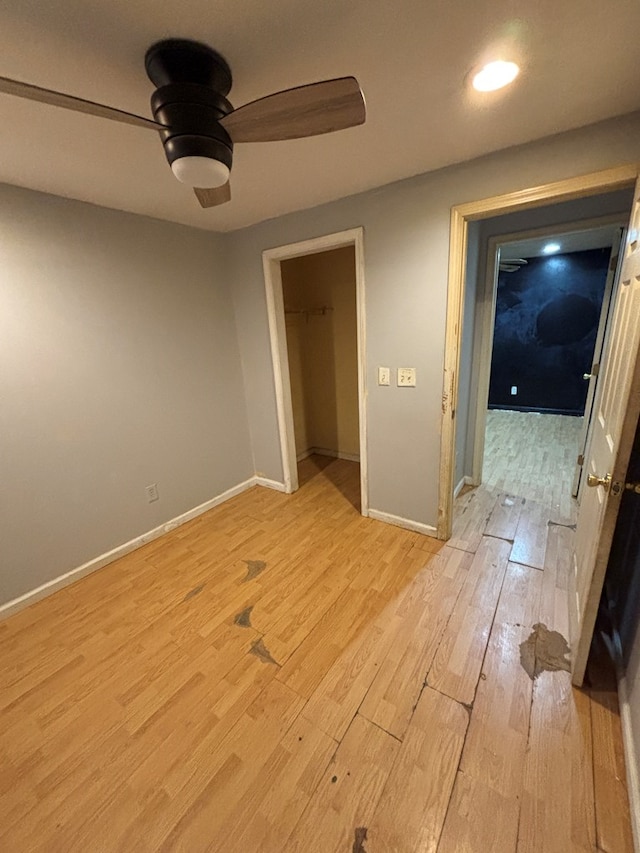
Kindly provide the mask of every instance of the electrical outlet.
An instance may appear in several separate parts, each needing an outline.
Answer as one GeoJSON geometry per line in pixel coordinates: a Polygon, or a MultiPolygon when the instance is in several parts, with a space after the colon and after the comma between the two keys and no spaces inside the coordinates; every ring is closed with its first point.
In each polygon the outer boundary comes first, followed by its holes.
{"type": "Polygon", "coordinates": [[[145,490],[149,504],[156,501],[159,500],[159,496],[157,484],[154,483],[147,486],[145,490]]]}
{"type": "Polygon", "coordinates": [[[518,390],[517,386],[513,385],[515,386],[511,386],[511,395],[513,396],[517,395],[518,391],[518,390]]]}
{"type": "Polygon", "coordinates": [[[397,385],[400,387],[416,387],[416,368],[398,368],[397,373],[397,385]]]}
{"type": "Polygon", "coordinates": [[[383,386],[390,386],[390,368],[386,367],[382,367],[378,366],[378,385],[383,386]]]}

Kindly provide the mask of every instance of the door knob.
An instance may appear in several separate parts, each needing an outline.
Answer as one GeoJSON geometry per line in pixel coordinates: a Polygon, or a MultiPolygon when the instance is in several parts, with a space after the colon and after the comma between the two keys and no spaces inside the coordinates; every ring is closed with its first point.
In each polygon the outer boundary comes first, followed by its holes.
{"type": "Polygon", "coordinates": [[[600,477],[594,474],[589,473],[587,477],[587,486],[594,488],[598,486],[603,486],[606,492],[609,488],[611,483],[611,474],[607,473],[604,477],[600,477]]]}
{"type": "Polygon", "coordinates": [[[589,380],[591,379],[593,374],[589,373],[584,373],[583,375],[583,379],[585,380],[589,380]]]}

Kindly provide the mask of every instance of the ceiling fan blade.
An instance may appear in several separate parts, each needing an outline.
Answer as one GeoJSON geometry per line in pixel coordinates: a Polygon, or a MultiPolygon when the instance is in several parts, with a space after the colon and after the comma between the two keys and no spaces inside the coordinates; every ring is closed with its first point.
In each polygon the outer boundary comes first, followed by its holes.
{"type": "Polygon", "coordinates": [[[234,143],[242,142],[273,141],[301,138],[327,133],[363,124],[366,118],[366,111],[364,98],[357,80],[353,77],[344,77],[298,87],[278,92],[247,104],[233,111],[222,119],[221,123],[230,135],[234,143]]]}
{"type": "Polygon", "coordinates": [[[200,204],[204,208],[208,208],[223,204],[231,200],[231,196],[230,183],[228,182],[221,187],[213,188],[194,188],[194,192],[200,204]]]}
{"type": "Polygon", "coordinates": [[[158,130],[162,129],[164,125],[143,117],[90,101],[8,78],[0,77],[0,93],[8,94],[83,113],[126,123],[131,125],[158,130]]]}

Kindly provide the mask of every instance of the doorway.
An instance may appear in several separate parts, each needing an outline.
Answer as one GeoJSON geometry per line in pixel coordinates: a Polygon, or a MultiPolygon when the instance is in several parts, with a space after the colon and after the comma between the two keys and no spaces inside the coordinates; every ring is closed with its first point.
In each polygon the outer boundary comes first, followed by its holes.
{"type": "MultiPolygon", "coordinates": [[[[613,175],[615,180],[625,170],[617,169],[602,176],[603,182],[598,184],[599,175],[589,176],[594,182],[591,192],[578,192],[568,197],[565,188],[541,188],[542,197],[537,202],[525,205],[515,203],[516,211],[509,209],[519,196],[487,200],[453,210],[449,302],[447,341],[456,339],[455,351],[448,345],[446,350],[445,401],[453,400],[454,418],[444,418],[441,447],[440,512],[439,536],[447,539],[451,531],[453,493],[465,485],[477,485],[481,482],[486,418],[489,399],[490,371],[498,269],[494,261],[500,242],[550,239],[553,234],[586,231],[627,221],[633,198],[632,179],[628,178],[623,182],[607,184],[605,175],[613,175]],[[453,244],[454,231],[460,232],[463,227],[465,234],[464,255],[453,244]],[[460,215],[468,208],[473,208],[473,215],[460,215]],[[452,440],[455,446],[452,455],[448,445],[452,440]],[[454,315],[460,324],[454,328],[454,315]],[[454,295],[461,299],[457,306],[454,295]]],[[[588,183],[587,179],[576,179],[575,184],[588,183]]],[[[512,385],[511,381],[506,388],[509,398],[512,385]]],[[[579,454],[572,451],[574,462],[579,454]]]]}
{"type": "MultiPolygon", "coordinates": [[[[624,486],[624,471],[630,452],[631,425],[637,418],[640,399],[637,393],[640,374],[640,325],[638,293],[640,246],[636,238],[640,205],[640,183],[635,166],[629,166],[456,207],[452,209],[448,303],[443,402],[441,477],[441,535],[447,539],[451,529],[452,515],[455,435],[455,416],[459,401],[459,370],[461,363],[463,317],[465,313],[465,275],[468,265],[469,226],[472,221],[486,219],[492,214],[504,214],[511,209],[524,209],[541,205],[543,201],[585,198],[634,185],[628,231],[621,270],[621,285],[613,303],[610,331],[606,338],[603,376],[600,381],[585,464],[589,474],[586,490],[577,517],[576,544],[572,547],[573,569],[570,574],[568,597],[572,679],[575,686],[582,683],[597,605],[621,491],[624,486]]],[[[552,525],[569,526],[542,513],[548,517],[545,529],[552,525]]],[[[516,562],[533,563],[511,556],[516,562]]]]}
{"type": "Polygon", "coordinates": [[[518,234],[490,237],[484,299],[485,310],[478,330],[484,345],[480,347],[482,362],[477,368],[478,386],[473,453],[469,481],[474,485],[485,484],[536,499],[550,500],[565,518],[571,515],[570,499],[577,497],[607,320],[618,267],[618,251],[626,217],[611,217],[563,227],[548,227],[518,234]]]}
{"type": "Polygon", "coordinates": [[[341,458],[360,465],[360,500],[354,501],[362,515],[368,515],[366,400],[363,233],[363,229],[355,229],[265,251],[263,259],[285,492],[295,492],[299,485],[298,463],[311,456],[315,459],[341,458]]]}
{"type": "MultiPolygon", "coordinates": [[[[331,459],[341,459],[360,465],[359,434],[355,251],[353,246],[344,246],[336,249],[282,260],[281,267],[286,335],[293,416],[294,435],[299,484],[319,470],[325,470],[329,479],[340,470],[328,465],[331,459]],[[301,467],[300,463],[310,457],[315,459],[301,467]]],[[[359,495],[353,502],[360,511],[359,495]]]]}

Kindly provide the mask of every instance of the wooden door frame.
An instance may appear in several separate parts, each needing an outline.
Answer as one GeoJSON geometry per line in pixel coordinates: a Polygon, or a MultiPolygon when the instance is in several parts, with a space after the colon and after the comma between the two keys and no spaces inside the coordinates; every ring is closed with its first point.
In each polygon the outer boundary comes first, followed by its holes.
{"type": "Polygon", "coordinates": [[[458,390],[467,252],[468,226],[469,222],[558,202],[572,200],[626,188],[634,185],[638,174],[638,163],[630,163],[610,169],[455,206],[451,208],[447,307],[443,385],[439,477],[438,538],[450,539],[452,526],[455,461],[455,438],[456,428],[455,415],[458,405],[458,390]]]}
{"type": "Polygon", "coordinates": [[[283,260],[319,253],[347,246],[354,246],[355,260],[357,336],[358,393],[361,493],[361,515],[368,516],[368,475],[366,391],[366,346],[364,252],[364,227],[359,227],[265,250],[262,254],[276,401],[284,485],[286,494],[298,490],[297,460],[285,320],[281,266],[283,260]]]}
{"type": "Polygon", "coordinates": [[[505,244],[531,239],[546,238],[586,231],[609,225],[626,224],[627,220],[622,220],[620,214],[610,214],[579,221],[575,221],[489,237],[483,290],[477,295],[477,300],[481,306],[480,316],[476,321],[480,344],[476,370],[472,377],[472,382],[477,389],[475,409],[475,419],[472,461],[471,485],[477,486],[481,484],[488,403],[497,291],[498,263],[498,251],[505,244]]]}

